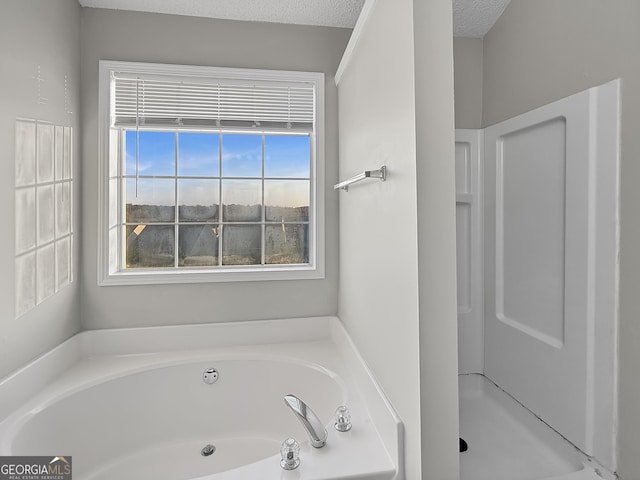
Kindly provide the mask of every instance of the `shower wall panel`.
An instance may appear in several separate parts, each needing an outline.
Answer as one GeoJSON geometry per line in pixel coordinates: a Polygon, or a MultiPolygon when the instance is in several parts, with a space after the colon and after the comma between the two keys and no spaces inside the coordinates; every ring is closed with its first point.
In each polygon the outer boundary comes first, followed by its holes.
{"type": "Polygon", "coordinates": [[[482,197],[480,167],[480,159],[482,148],[482,131],[458,129],[456,133],[455,155],[456,171],[457,277],[458,307],[458,363],[459,373],[483,373],[483,316],[482,293],[482,197]]]}
{"type": "Polygon", "coordinates": [[[595,456],[609,467],[613,461],[613,428],[615,416],[615,348],[617,285],[617,222],[618,148],[617,115],[619,83],[613,82],[572,96],[487,128],[485,132],[484,180],[485,193],[484,358],[486,375],[587,454],[595,456]]]}

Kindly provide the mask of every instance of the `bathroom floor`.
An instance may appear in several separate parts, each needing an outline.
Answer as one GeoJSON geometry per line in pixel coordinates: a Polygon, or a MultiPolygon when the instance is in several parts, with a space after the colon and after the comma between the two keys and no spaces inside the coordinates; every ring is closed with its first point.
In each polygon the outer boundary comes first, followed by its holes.
{"type": "Polygon", "coordinates": [[[468,450],[460,455],[460,480],[528,480],[545,479],[562,480],[595,479],[599,478],[590,467],[583,469],[582,457],[573,446],[489,380],[480,374],[459,375],[460,403],[460,435],[468,444],[468,450]]]}

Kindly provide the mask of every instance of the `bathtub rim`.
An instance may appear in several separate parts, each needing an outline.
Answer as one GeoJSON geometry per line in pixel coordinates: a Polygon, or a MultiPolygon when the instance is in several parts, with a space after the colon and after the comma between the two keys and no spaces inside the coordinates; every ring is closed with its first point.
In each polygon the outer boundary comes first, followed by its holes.
{"type": "Polygon", "coordinates": [[[104,369],[104,359],[98,369],[92,369],[92,373],[96,373],[96,377],[86,378],[86,372],[81,371],[67,378],[55,388],[47,388],[46,395],[38,393],[24,405],[22,405],[0,421],[0,427],[6,428],[0,436],[0,454],[5,454],[9,449],[7,442],[11,442],[22,428],[43,411],[71,397],[96,387],[118,381],[122,378],[143,375],[148,372],[174,368],[193,367],[210,365],[213,361],[222,366],[225,362],[273,362],[273,367],[293,365],[312,370],[334,382],[343,402],[349,403],[349,389],[345,380],[339,373],[307,358],[298,358],[291,354],[255,351],[252,347],[240,347],[242,351],[226,351],[213,353],[209,350],[179,351],[174,353],[132,354],[103,357],[109,361],[109,369],[104,369]],[[114,360],[123,360],[113,367],[114,360]]]}
{"type": "Polygon", "coordinates": [[[116,356],[129,354],[174,352],[195,348],[205,349],[220,346],[244,346],[321,341],[333,343],[343,356],[348,370],[366,404],[379,436],[395,468],[394,479],[404,479],[404,427],[402,421],[338,318],[333,316],[325,316],[218,323],[91,330],[80,332],[0,380],[0,423],[7,419],[28,398],[36,393],[58,375],[87,358],[106,355],[116,356]]]}

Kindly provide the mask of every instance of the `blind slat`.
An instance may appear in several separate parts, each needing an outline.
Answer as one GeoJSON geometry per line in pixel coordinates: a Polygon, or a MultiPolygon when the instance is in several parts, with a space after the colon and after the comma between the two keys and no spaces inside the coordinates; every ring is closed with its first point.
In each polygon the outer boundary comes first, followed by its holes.
{"type": "Polygon", "coordinates": [[[134,78],[130,76],[120,76],[116,74],[112,78],[115,94],[114,109],[112,113],[113,125],[129,127],[138,124],[147,126],[189,123],[195,125],[234,126],[256,124],[267,124],[280,128],[312,129],[314,117],[314,90],[311,84],[301,82],[297,85],[290,82],[279,84],[273,81],[267,81],[263,84],[254,82],[250,83],[211,78],[206,80],[198,79],[198,83],[178,80],[174,77],[157,76],[147,75],[143,78],[134,78]]]}

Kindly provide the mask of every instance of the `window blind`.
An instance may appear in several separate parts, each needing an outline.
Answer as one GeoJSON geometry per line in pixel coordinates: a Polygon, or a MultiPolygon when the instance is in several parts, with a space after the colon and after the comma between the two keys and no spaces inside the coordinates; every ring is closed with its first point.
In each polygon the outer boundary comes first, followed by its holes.
{"type": "Polygon", "coordinates": [[[312,132],[314,119],[314,87],[311,83],[301,82],[296,83],[271,81],[262,82],[212,78],[187,78],[157,75],[136,76],[112,73],[112,88],[114,93],[112,105],[112,125],[116,127],[176,127],[253,128],[258,127],[312,132]]]}

